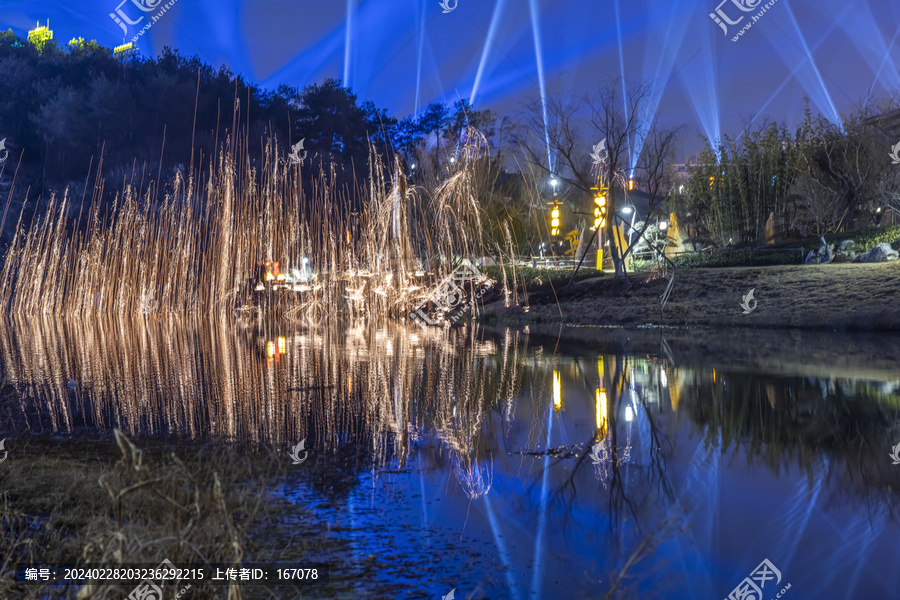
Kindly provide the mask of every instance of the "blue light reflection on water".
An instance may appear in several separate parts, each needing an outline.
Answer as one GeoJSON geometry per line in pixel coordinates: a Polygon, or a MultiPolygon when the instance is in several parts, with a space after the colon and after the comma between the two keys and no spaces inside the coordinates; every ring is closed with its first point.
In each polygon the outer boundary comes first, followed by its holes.
{"type": "MultiPolygon", "coordinates": [[[[354,581],[395,598],[447,593],[451,587],[483,597],[554,597],[595,598],[619,585],[618,597],[665,598],[724,597],[765,558],[778,567],[798,598],[890,598],[898,587],[896,501],[900,472],[887,458],[900,417],[900,368],[883,357],[846,369],[852,345],[840,344],[840,358],[824,364],[805,363],[786,375],[774,366],[752,370],[720,365],[729,357],[719,354],[693,364],[651,354],[564,354],[510,329],[497,340],[472,332],[375,331],[251,333],[178,328],[167,324],[141,332],[67,322],[51,326],[35,320],[0,330],[0,365],[11,383],[29,393],[29,412],[12,416],[38,431],[121,427],[136,435],[229,436],[282,447],[305,438],[313,457],[328,454],[331,441],[363,447],[370,460],[337,495],[298,474],[277,491],[297,504],[296,519],[322,524],[321,535],[344,543],[335,557],[321,556],[354,581]],[[32,408],[42,406],[47,414],[39,423],[32,408]],[[80,382],[75,392],[65,387],[69,376],[80,382]],[[559,398],[555,398],[553,373],[559,373],[559,398]],[[601,386],[609,402],[599,401],[601,386]]],[[[829,344],[799,340],[798,356],[829,344]]],[[[716,341],[706,333],[704,347],[716,341]]]]}

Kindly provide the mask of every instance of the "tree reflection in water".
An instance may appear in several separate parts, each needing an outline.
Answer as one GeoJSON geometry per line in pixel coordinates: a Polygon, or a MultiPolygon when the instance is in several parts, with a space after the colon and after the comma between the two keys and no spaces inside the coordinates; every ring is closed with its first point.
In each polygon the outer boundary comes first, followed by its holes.
{"type": "MultiPolygon", "coordinates": [[[[746,373],[675,364],[673,351],[664,342],[658,355],[630,356],[618,353],[569,357],[529,341],[529,333],[509,330],[489,335],[478,326],[447,330],[414,326],[288,327],[260,321],[241,328],[214,322],[142,319],[125,322],[33,319],[9,321],[0,334],[1,371],[20,393],[17,403],[7,405],[15,430],[71,432],[83,427],[108,430],[117,425],[131,436],[172,434],[196,439],[212,436],[283,448],[304,439],[313,456],[335,455],[353,446],[373,473],[418,471],[422,485],[452,471],[456,489],[441,481],[449,501],[457,488],[467,511],[482,511],[505,567],[508,590],[524,591],[520,562],[531,560],[537,572],[563,538],[566,552],[586,554],[578,568],[602,575],[606,598],[635,597],[677,585],[682,572],[665,570],[686,552],[707,553],[706,564],[716,563],[710,554],[715,543],[705,520],[717,519],[697,498],[723,493],[715,479],[727,471],[747,475],[723,460],[739,451],[777,474],[799,464],[806,475],[808,491],[828,483],[847,497],[866,497],[881,523],[896,518],[893,490],[900,484],[886,453],[898,440],[898,384],[746,373]],[[531,536],[527,556],[513,544],[522,534],[531,536]],[[691,448],[690,436],[700,438],[698,453],[691,448]],[[689,447],[690,456],[678,456],[679,446],[689,447]]],[[[802,493],[797,501],[804,509],[810,502],[802,493]]]]}

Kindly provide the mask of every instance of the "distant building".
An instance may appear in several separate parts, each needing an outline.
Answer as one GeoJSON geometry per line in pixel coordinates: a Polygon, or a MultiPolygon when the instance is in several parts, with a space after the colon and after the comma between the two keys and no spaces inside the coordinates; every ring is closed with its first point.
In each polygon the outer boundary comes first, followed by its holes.
{"type": "Polygon", "coordinates": [[[699,155],[687,156],[686,163],[673,165],[674,169],[674,175],[676,179],[682,182],[686,182],[690,179],[694,169],[700,164],[699,155]]]}
{"type": "Polygon", "coordinates": [[[38,21],[35,29],[29,31],[27,37],[28,41],[40,50],[42,50],[45,43],[53,38],[53,33],[49,28],[49,18],[46,26],[40,26],[38,21]]]}
{"type": "Polygon", "coordinates": [[[137,49],[133,43],[129,42],[129,43],[117,46],[113,49],[113,53],[115,58],[126,58],[131,55],[135,53],[137,49]]]}

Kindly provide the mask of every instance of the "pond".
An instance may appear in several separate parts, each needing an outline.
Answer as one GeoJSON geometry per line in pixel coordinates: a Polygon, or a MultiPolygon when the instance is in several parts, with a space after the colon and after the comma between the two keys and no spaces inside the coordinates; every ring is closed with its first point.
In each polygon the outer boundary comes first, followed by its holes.
{"type": "Polygon", "coordinates": [[[469,325],[447,331],[416,326],[303,328],[260,322],[231,325],[160,319],[126,323],[25,319],[7,322],[0,332],[0,369],[22,395],[3,428],[57,434],[120,429],[135,437],[174,436],[195,441],[215,437],[281,449],[303,457],[294,476],[271,491],[304,510],[282,526],[315,523],[322,535],[342,539],[342,555],[309,555],[355,583],[355,597],[437,598],[455,591],[455,598],[753,598],[891,598],[900,585],[897,511],[900,465],[889,456],[900,441],[900,349],[895,339],[829,333],[598,329],[490,329],[469,325]],[[351,447],[366,460],[326,485],[320,461],[351,447]]]}

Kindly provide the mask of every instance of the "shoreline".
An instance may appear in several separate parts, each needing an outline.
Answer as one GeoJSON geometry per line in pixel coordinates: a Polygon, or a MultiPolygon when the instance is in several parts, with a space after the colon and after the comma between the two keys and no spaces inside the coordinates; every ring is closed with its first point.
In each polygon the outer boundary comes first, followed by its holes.
{"type": "Polygon", "coordinates": [[[886,332],[900,330],[900,303],[896,300],[900,288],[900,262],[867,264],[847,263],[836,264],[676,269],[671,296],[662,312],[658,302],[670,280],[653,273],[630,273],[631,288],[627,289],[609,273],[577,281],[568,286],[552,286],[548,283],[539,284],[526,294],[519,293],[519,305],[507,306],[499,298],[484,304],[479,319],[489,325],[563,324],[629,327],[716,327],[763,329],[788,329],[886,332]],[[740,306],[742,298],[752,289],[758,306],[750,313],[745,315],[740,306]]]}

